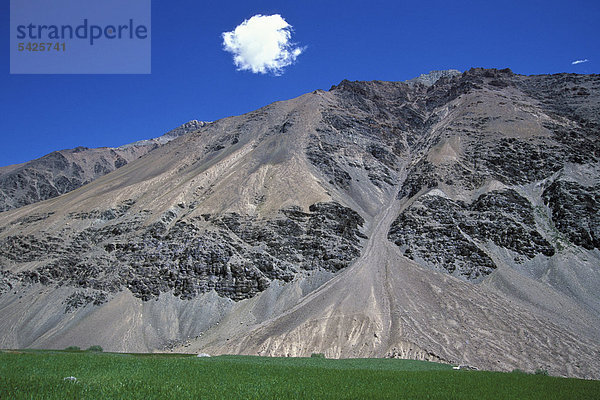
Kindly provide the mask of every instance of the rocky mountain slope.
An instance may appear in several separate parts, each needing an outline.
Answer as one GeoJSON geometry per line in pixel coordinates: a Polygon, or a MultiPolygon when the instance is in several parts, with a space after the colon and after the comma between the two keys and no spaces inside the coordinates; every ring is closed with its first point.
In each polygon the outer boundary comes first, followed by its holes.
{"type": "Polygon", "coordinates": [[[0,214],[0,347],[55,347],[100,345],[114,351],[181,351],[306,356],[319,351],[330,357],[404,357],[462,363],[485,369],[546,369],[553,374],[600,378],[600,261],[598,205],[600,198],[600,75],[520,76],[508,70],[473,69],[459,75],[453,72],[411,82],[343,82],[327,91],[320,90],[237,117],[222,119],[174,140],[136,160],[65,195],[0,214]]]}
{"type": "Polygon", "coordinates": [[[0,167],[0,211],[5,211],[58,196],[73,190],[102,176],[142,156],[177,137],[200,128],[207,123],[194,120],[168,132],[161,137],[140,141],[114,148],[107,147],[95,148],[78,147],[74,149],[56,151],[37,159],[22,164],[0,167]]]}

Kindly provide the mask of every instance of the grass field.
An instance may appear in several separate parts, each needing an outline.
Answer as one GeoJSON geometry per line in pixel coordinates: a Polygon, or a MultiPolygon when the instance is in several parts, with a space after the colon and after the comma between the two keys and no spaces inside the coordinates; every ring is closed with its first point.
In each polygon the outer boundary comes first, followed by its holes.
{"type": "Polygon", "coordinates": [[[600,381],[590,381],[517,373],[504,373],[480,371],[456,371],[447,365],[417,361],[386,359],[359,359],[333,360],[321,358],[273,358],[246,356],[225,356],[202,358],[186,355],[134,354],[54,351],[7,351],[0,351],[0,399],[256,399],[544,399],[600,399],[600,381]],[[63,380],[71,376],[77,377],[76,381],[63,380]]]}

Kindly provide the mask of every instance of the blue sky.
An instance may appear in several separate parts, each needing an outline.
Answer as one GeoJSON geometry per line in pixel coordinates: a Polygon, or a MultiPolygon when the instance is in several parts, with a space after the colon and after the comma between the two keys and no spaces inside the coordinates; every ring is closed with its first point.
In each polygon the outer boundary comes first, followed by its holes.
{"type": "MultiPolygon", "coordinates": [[[[2,41],[0,80],[0,131],[3,139],[0,148],[0,166],[24,162],[56,150],[81,146],[115,146],[159,135],[191,119],[212,120],[245,113],[278,100],[292,98],[316,89],[327,89],[343,80],[405,80],[436,69],[483,67],[509,68],[520,74],[542,74],[563,72],[600,73],[600,3],[596,0],[576,1],[411,1],[230,1],[178,1],[152,0],[152,73],[148,75],[9,75],[9,39],[2,41]],[[224,51],[221,35],[256,14],[280,14],[294,28],[292,40],[305,48],[294,64],[285,68],[280,76],[236,70],[230,53],[224,51]],[[572,61],[584,59],[589,62],[573,65],[572,61]]],[[[5,38],[9,37],[9,1],[3,1],[0,7],[0,29],[5,38]]]]}

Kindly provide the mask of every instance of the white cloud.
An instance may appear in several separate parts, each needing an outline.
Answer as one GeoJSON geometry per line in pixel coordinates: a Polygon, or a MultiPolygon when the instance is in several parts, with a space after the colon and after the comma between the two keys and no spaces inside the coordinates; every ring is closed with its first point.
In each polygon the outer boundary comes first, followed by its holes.
{"type": "Polygon", "coordinates": [[[224,50],[233,54],[234,63],[238,70],[249,70],[255,73],[260,73],[264,74],[270,72],[276,75],[281,75],[284,68],[292,64],[304,49],[291,42],[292,27],[278,14],[267,16],[258,14],[243,22],[232,31],[222,33],[224,50]]]}
{"type": "Polygon", "coordinates": [[[572,62],[572,65],[575,65],[588,62],[590,60],[586,59],[582,59],[584,60],[576,60],[572,62]]]}

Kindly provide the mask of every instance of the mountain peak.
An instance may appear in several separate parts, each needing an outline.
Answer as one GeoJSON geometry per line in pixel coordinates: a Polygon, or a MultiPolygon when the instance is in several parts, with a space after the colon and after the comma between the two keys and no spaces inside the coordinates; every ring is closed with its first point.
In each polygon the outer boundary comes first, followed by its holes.
{"type": "Polygon", "coordinates": [[[437,82],[440,79],[444,77],[452,77],[457,76],[462,74],[461,72],[455,69],[449,69],[447,70],[433,70],[426,74],[422,74],[419,76],[406,81],[405,82],[410,85],[414,85],[415,84],[420,83],[426,86],[431,86],[437,82]]]}
{"type": "Polygon", "coordinates": [[[195,131],[203,127],[210,122],[194,120],[189,120],[191,121],[185,123],[178,127],[162,135],[162,137],[169,138],[175,138],[181,136],[190,132],[195,131]]]}
{"type": "Polygon", "coordinates": [[[176,138],[197,130],[203,127],[209,123],[209,122],[195,120],[191,120],[175,128],[160,136],[155,138],[142,140],[120,146],[119,149],[123,149],[135,146],[140,146],[157,143],[161,145],[167,143],[172,140],[176,138]]]}

